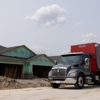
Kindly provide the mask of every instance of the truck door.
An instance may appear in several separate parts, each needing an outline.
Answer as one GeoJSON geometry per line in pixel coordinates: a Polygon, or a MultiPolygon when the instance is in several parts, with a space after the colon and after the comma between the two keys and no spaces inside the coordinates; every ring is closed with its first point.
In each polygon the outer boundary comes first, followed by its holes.
{"type": "Polygon", "coordinates": [[[84,75],[89,75],[90,73],[90,59],[89,55],[83,55],[83,65],[82,65],[84,73],[86,74],[84,75]]]}
{"type": "Polygon", "coordinates": [[[100,70],[100,46],[97,46],[96,49],[97,61],[98,70],[100,70]]]}

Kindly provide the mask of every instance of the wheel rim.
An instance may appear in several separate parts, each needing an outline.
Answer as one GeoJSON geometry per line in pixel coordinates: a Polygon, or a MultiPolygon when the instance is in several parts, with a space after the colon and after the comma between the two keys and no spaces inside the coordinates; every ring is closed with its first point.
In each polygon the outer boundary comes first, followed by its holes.
{"type": "Polygon", "coordinates": [[[78,84],[79,86],[83,86],[83,79],[84,78],[80,77],[78,79],[78,84]]]}

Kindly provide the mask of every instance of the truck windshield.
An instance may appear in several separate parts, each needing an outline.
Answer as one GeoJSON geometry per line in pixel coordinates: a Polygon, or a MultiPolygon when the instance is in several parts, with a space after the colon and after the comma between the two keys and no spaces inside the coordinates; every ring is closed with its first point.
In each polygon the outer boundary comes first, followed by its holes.
{"type": "Polygon", "coordinates": [[[81,54],[77,55],[76,54],[72,55],[63,55],[61,58],[61,63],[69,63],[67,64],[72,63],[78,63],[82,61],[82,55],[81,54]]]}

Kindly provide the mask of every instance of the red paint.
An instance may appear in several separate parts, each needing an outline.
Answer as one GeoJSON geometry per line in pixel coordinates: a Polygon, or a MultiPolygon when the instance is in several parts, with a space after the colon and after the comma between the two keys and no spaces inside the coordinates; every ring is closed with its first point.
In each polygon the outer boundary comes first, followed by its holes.
{"type": "Polygon", "coordinates": [[[98,69],[96,61],[97,56],[96,58],[96,45],[100,45],[97,43],[88,43],[86,44],[72,45],[71,48],[71,52],[83,52],[91,54],[94,54],[95,57],[90,59],[90,63],[91,65],[90,66],[91,72],[100,72],[98,69]]]}

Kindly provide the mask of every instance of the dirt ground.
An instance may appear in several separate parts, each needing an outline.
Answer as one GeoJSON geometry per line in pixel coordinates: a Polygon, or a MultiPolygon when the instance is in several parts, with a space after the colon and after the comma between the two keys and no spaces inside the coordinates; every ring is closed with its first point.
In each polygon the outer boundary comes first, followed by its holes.
{"type": "Polygon", "coordinates": [[[100,100],[100,86],[94,85],[85,86],[84,89],[75,89],[74,86],[70,85],[72,86],[67,86],[62,88],[56,89],[54,89],[50,87],[43,87],[31,88],[17,89],[1,90],[0,91],[0,100],[100,100]]]}
{"type": "Polygon", "coordinates": [[[1,76],[0,77],[0,89],[16,89],[25,88],[29,88],[42,87],[49,87],[50,86],[48,82],[48,79],[44,78],[39,78],[29,79],[25,80],[27,79],[13,79],[1,76]]]}

